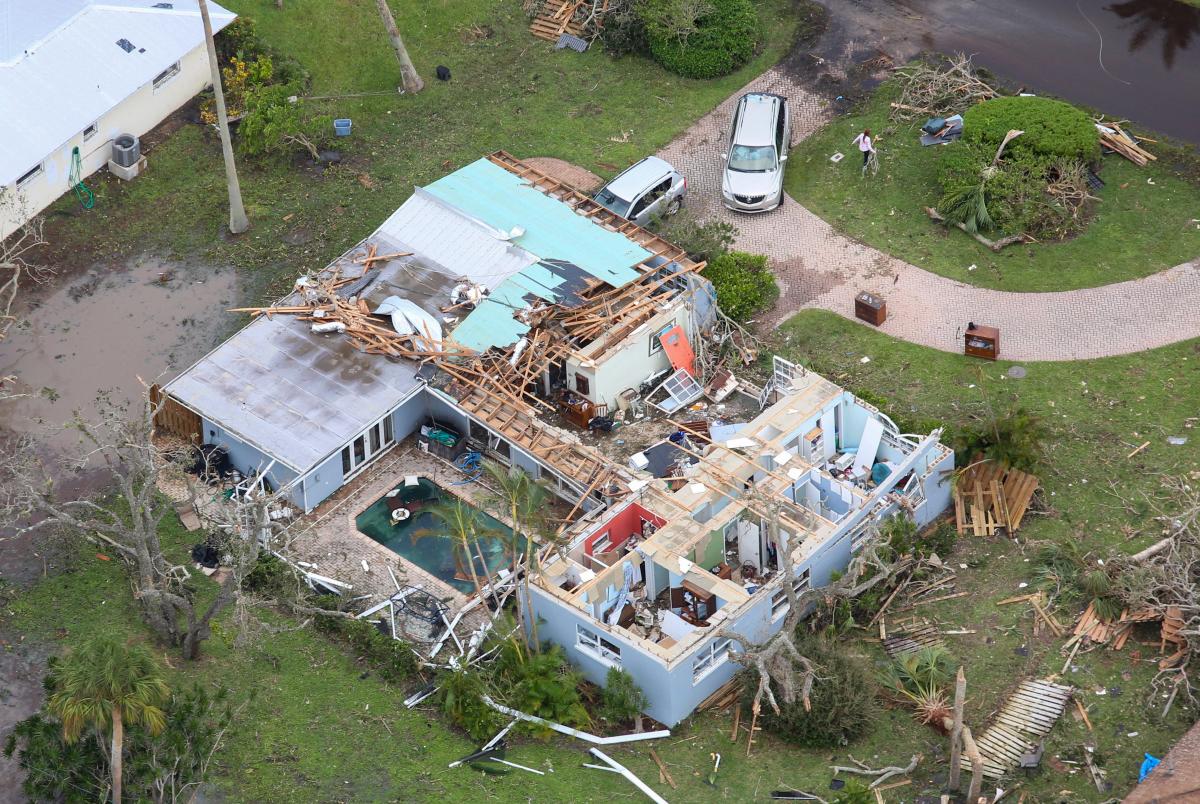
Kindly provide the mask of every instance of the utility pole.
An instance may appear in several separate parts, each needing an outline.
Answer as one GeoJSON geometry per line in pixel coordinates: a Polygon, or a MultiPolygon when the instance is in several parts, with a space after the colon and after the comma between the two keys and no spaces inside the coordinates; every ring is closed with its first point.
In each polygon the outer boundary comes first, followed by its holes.
{"type": "Polygon", "coordinates": [[[243,205],[228,125],[228,119],[214,41],[210,16],[206,0],[198,0],[205,35],[218,120],[218,127],[224,161],[230,209],[229,231],[234,234],[240,234],[248,230],[250,225],[243,205]]]}
{"type": "Polygon", "coordinates": [[[411,60],[398,30],[392,13],[386,0],[376,0],[379,13],[392,45],[400,66],[403,91],[414,94],[419,92],[424,88],[424,83],[417,72],[411,60]]]}

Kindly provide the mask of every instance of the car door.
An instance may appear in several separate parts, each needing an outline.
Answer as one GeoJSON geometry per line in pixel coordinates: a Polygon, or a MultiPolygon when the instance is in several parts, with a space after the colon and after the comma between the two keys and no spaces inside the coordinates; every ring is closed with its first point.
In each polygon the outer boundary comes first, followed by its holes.
{"type": "Polygon", "coordinates": [[[630,218],[640,225],[644,225],[656,215],[661,215],[665,207],[664,200],[671,184],[671,178],[668,176],[645,193],[635,205],[630,218]]]}
{"type": "Polygon", "coordinates": [[[776,149],[782,163],[786,157],[789,144],[788,139],[788,130],[787,109],[786,104],[780,102],[776,118],[776,149]]]}

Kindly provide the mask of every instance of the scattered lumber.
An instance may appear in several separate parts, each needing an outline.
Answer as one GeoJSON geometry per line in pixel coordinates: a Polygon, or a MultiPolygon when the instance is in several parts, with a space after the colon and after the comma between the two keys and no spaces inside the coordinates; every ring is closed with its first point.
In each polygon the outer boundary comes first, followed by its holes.
{"type": "Polygon", "coordinates": [[[1151,161],[1156,161],[1157,157],[1140,146],[1137,140],[1122,129],[1119,123],[1097,121],[1096,126],[1102,146],[1124,157],[1139,166],[1144,167],[1151,161]]]}

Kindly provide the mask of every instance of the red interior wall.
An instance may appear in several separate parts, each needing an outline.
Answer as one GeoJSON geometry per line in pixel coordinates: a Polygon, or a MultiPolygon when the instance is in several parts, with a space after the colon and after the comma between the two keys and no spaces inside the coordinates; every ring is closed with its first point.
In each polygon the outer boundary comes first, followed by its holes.
{"type": "Polygon", "coordinates": [[[630,536],[641,532],[641,519],[651,520],[656,526],[661,528],[665,523],[664,519],[648,511],[635,502],[617,514],[602,527],[585,539],[585,555],[593,555],[593,544],[606,533],[608,532],[612,548],[620,547],[630,536]]]}

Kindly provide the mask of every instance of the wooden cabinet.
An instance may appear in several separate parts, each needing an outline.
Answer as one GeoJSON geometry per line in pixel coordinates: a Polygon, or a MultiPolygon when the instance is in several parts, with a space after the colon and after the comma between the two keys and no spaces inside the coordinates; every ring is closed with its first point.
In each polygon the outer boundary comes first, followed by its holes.
{"type": "Polygon", "coordinates": [[[994,360],[998,358],[1000,342],[999,328],[973,324],[968,326],[964,338],[964,354],[984,359],[994,360]]]}
{"type": "Polygon", "coordinates": [[[881,326],[887,318],[886,303],[882,298],[866,292],[860,292],[855,299],[855,313],[856,317],[875,326],[881,326]]]}

